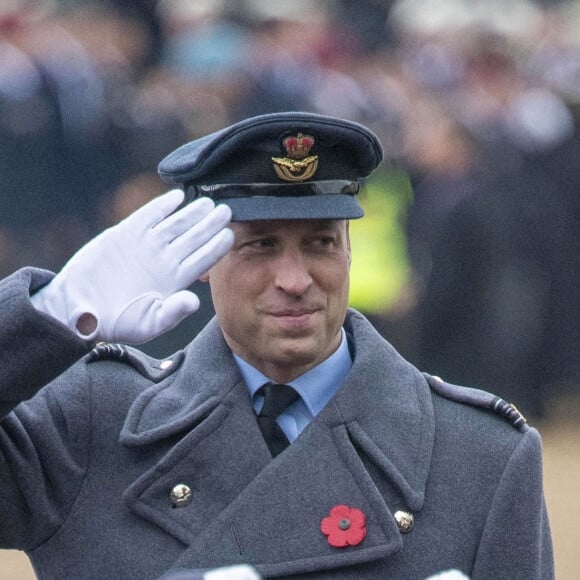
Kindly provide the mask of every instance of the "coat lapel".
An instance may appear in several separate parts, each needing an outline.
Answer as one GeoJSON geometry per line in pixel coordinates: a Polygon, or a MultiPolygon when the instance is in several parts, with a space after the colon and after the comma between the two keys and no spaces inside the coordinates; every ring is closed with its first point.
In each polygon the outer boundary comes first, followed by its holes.
{"type": "Polygon", "coordinates": [[[120,443],[132,449],[137,462],[142,458],[146,467],[144,473],[127,488],[123,496],[130,509],[188,545],[218,516],[261,471],[271,458],[257,425],[247,390],[217,324],[214,319],[187,349],[185,358],[179,371],[143,392],[131,407],[120,436],[120,443]],[[171,492],[176,485],[186,485],[191,491],[191,501],[187,506],[175,508],[170,498],[171,492]]]}
{"type": "Polygon", "coordinates": [[[349,320],[357,348],[354,366],[346,384],[292,445],[273,461],[260,434],[247,391],[218,332],[204,338],[193,350],[207,350],[205,360],[193,353],[192,361],[206,361],[196,378],[187,368],[165,389],[159,385],[135,403],[121,438],[125,445],[146,446],[181,433],[182,437],[158,463],[130,486],[125,496],[131,508],[189,545],[175,566],[211,567],[243,562],[254,564],[263,575],[272,577],[325,570],[386,558],[402,549],[404,543],[392,513],[399,509],[418,511],[422,506],[433,441],[433,418],[428,388],[422,375],[400,358],[360,316],[351,313],[349,320]],[[341,548],[332,547],[320,528],[321,522],[337,504],[361,510],[366,516],[366,538],[359,544],[341,548]],[[172,509],[167,499],[172,486],[180,482],[188,484],[194,494],[189,506],[172,509]],[[380,348],[385,356],[376,357],[380,348]]]}

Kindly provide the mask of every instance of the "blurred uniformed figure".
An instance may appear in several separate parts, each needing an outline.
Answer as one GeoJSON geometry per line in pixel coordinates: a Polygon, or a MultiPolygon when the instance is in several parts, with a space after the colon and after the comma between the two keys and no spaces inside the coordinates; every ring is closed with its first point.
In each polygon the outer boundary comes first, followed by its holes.
{"type": "Polygon", "coordinates": [[[456,386],[420,371],[403,359],[358,311],[348,308],[351,255],[349,222],[364,215],[356,197],[364,180],[383,160],[378,138],[362,124],[298,111],[253,117],[182,146],[161,162],[158,173],[176,189],[154,199],[83,247],[58,274],[32,269],[19,270],[0,285],[0,411],[0,497],[0,545],[25,550],[42,578],[150,578],[246,563],[264,578],[400,578],[421,580],[450,568],[471,578],[552,579],[552,546],[542,487],[541,436],[514,407],[489,392],[456,386]],[[217,315],[185,349],[159,361],[126,344],[147,342],[199,308],[199,298],[185,290],[197,279],[208,281],[217,315]]]}

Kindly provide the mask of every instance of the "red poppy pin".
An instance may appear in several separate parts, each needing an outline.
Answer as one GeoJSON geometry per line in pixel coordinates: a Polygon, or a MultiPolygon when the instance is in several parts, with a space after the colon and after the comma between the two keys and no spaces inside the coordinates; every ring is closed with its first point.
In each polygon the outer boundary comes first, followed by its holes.
{"type": "Polygon", "coordinates": [[[365,515],[361,510],[344,505],[337,505],[331,509],[329,517],[324,517],[321,523],[321,531],[328,536],[327,540],[330,545],[334,547],[341,548],[360,544],[366,536],[365,519],[365,515]]]}

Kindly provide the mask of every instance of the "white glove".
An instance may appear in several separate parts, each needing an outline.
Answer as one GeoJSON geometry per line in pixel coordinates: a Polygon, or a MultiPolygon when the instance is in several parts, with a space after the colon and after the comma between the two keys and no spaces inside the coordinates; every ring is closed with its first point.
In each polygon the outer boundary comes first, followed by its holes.
{"type": "Polygon", "coordinates": [[[444,571],[429,577],[425,580],[468,580],[470,579],[458,570],[453,569],[451,570],[444,571]]]}
{"type": "Polygon", "coordinates": [[[173,213],[185,198],[182,190],[173,190],[152,200],[117,225],[106,230],[78,251],[48,285],[31,297],[35,308],[59,320],[87,341],[98,340],[139,344],[147,341],[174,327],[184,318],[199,308],[199,299],[194,293],[184,290],[208,270],[230,249],[234,239],[233,232],[226,227],[231,218],[231,210],[224,204],[217,206],[208,198],[201,198],[173,213]],[[87,319],[91,328],[86,330],[87,319]]]}
{"type": "Polygon", "coordinates": [[[207,572],[204,575],[204,580],[260,580],[260,576],[252,567],[245,565],[236,565],[227,567],[215,569],[207,572]]]}

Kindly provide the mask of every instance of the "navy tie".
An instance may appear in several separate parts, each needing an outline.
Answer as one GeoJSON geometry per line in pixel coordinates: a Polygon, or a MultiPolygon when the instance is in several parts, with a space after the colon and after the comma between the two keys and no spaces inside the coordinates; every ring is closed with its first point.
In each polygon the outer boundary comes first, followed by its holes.
{"type": "Polygon", "coordinates": [[[260,388],[256,394],[264,396],[264,403],[257,418],[260,429],[273,457],[275,457],[290,444],[285,434],[278,424],[276,420],[287,408],[299,398],[298,393],[290,386],[282,384],[278,384],[268,383],[260,388]]]}

